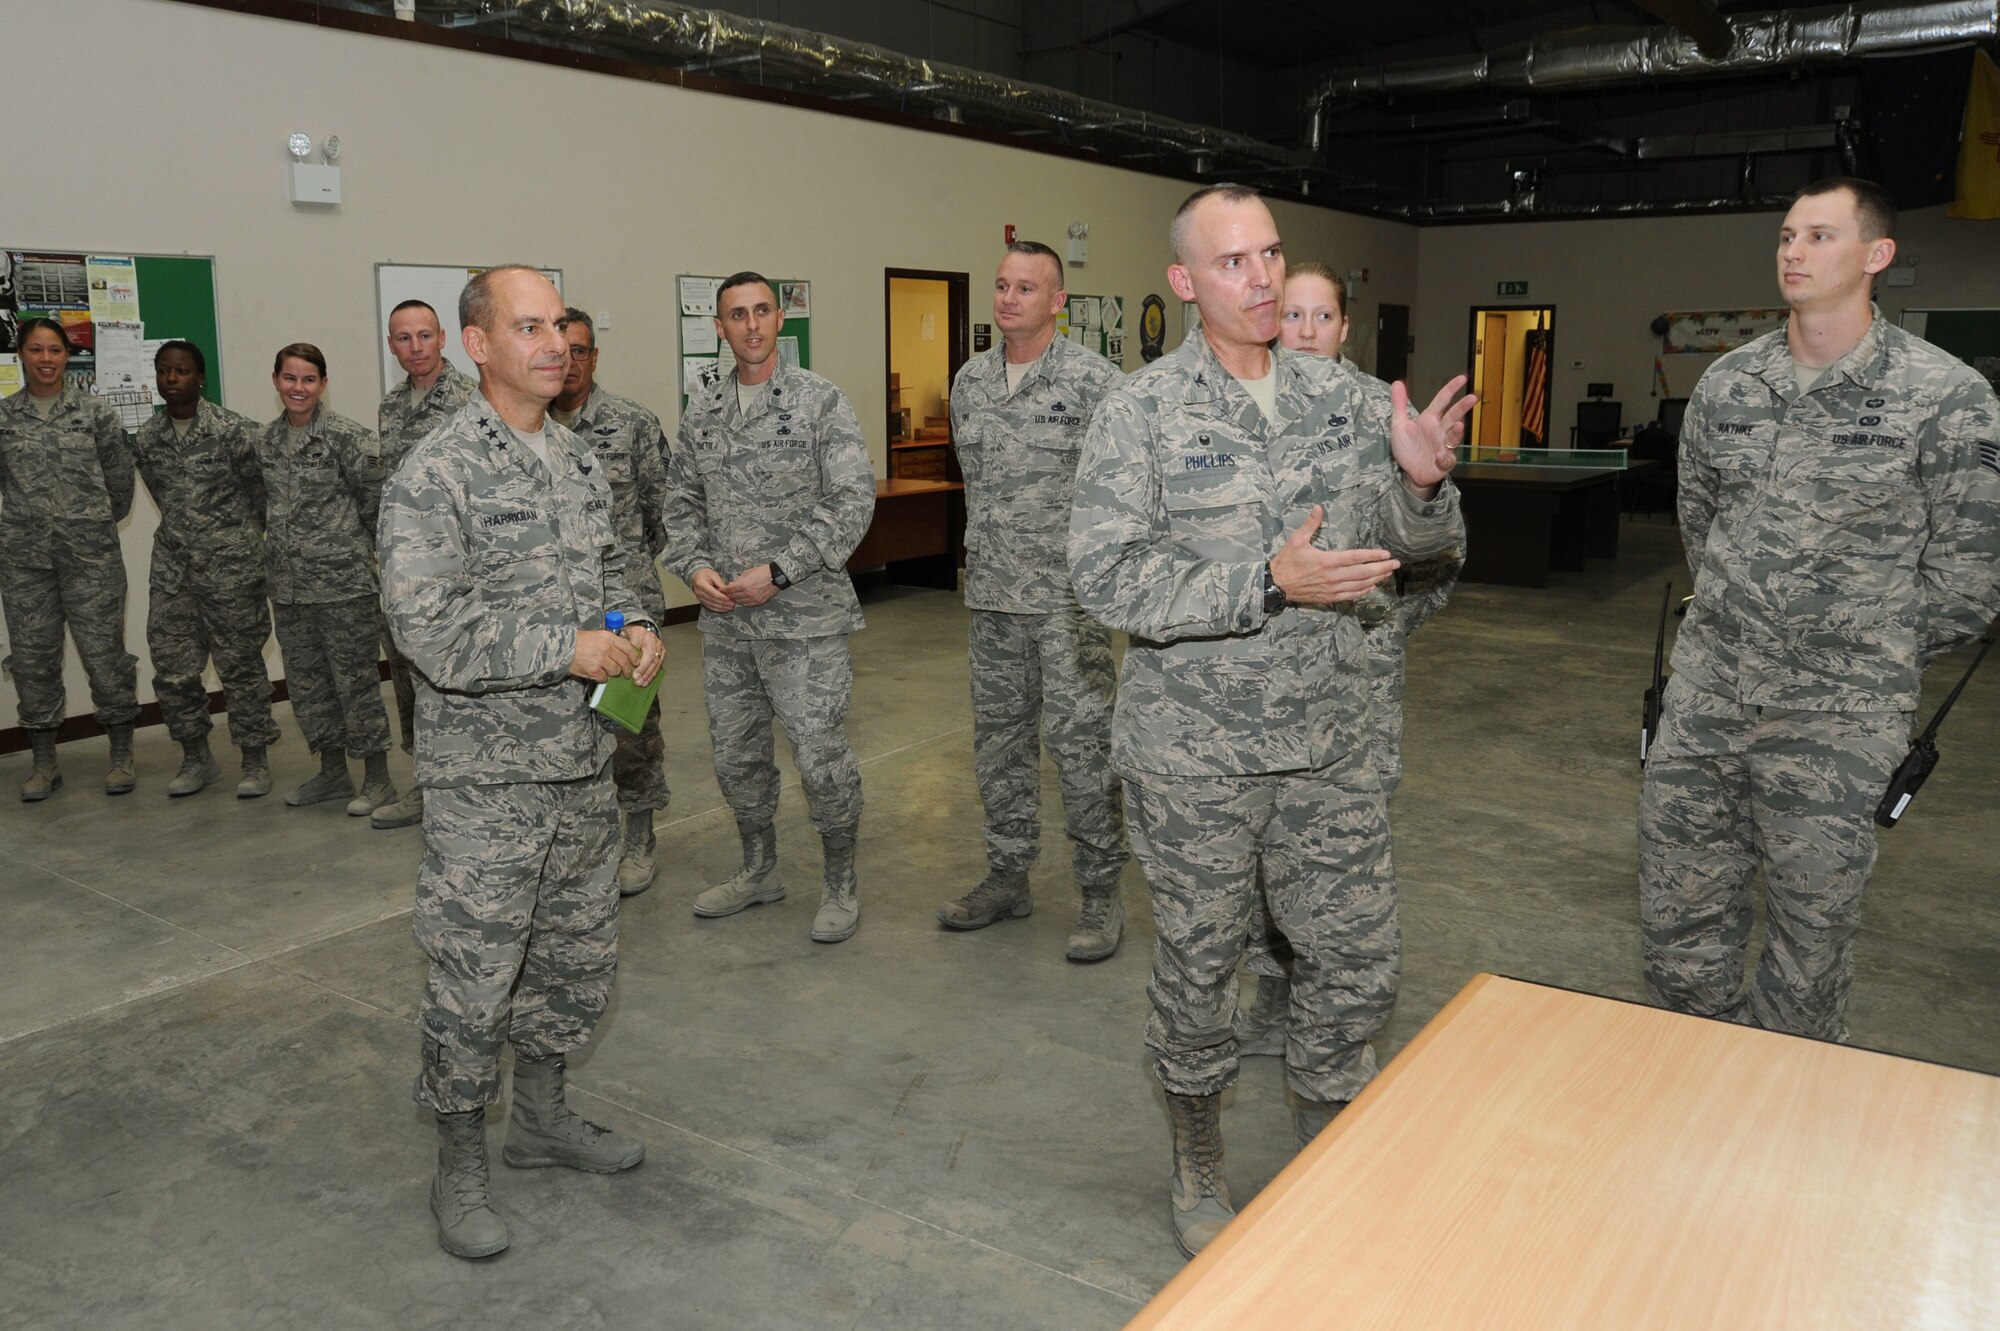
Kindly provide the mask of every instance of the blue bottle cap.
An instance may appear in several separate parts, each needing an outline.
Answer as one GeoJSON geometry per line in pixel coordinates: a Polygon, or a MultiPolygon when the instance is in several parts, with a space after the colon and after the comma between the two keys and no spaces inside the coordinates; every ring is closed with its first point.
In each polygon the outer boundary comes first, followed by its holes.
{"type": "Polygon", "coordinates": [[[621,612],[613,610],[605,613],[605,628],[614,633],[621,632],[625,625],[625,615],[621,612]]]}

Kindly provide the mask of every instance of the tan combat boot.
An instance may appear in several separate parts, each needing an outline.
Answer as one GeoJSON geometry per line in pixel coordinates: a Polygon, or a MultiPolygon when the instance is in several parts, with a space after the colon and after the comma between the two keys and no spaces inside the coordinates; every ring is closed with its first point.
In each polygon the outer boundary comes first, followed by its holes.
{"type": "Polygon", "coordinates": [[[135,761],[133,753],[134,727],[130,722],[108,725],[110,756],[105,782],[105,793],[114,795],[132,792],[136,785],[135,761]]]}
{"type": "Polygon", "coordinates": [[[565,1102],[565,1059],[561,1056],[531,1060],[517,1054],[514,1067],[513,1098],[508,1140],[503,1152],[503,1161],[514,1168],[566,1167],[592,1173],[614,1173],[639,1165],[646,1155],[643,1143],[589,1122],[569,1109],[565,1102]]]}
{"type": "Polygon", "coordinates": [[[37,802],[49,798],[63,783],[57,764],[57,731],[52,728],[27,730],[33,757],[33,763],[30,774],[19,789],[22,802],[37,802]]]}
{"type": "Polygon", "coordinates": [[[824,885],[822,901],[811,925],[809,936],[815,942],[834,943],[846,940],[857,931],[860,913],[858,901],[858,883],[854,864],[855,838],[851,835],[823,835],[824,869],[824,885]]]}
{"type": "Polygon", "coordinates": [[[1083,898],[1078,924],[1069,936],[1066,953],[1068,959],[1079,962],[1094,962],[1106,959],[1115,953],[1122,938],[1124,913],[1118,884],[1115,880],[1108,884],[1082,887],[1083,898]]]}
{"type": "Polygon", "coordinates": [[[213,756],[206,735],[183,744],[184,756],[178,772],[168,785],[167,792],[170,797],[178,798],[194,795],[221,775],[221,769],[213,756]]]}
{"type": "Polygon", "coordinates": [[[656,838],[653,810],[632,810],[626,814],[620,861],[616,877],[616,887],[621,898],[638,895],[653,885],[658,871],[656,838]]]}
{"type": "Polygon", "coordinates": [[[1172,1217],[1179,1248],[1191,1258],[1222,1231],[1234,1216],[1223,1174],[1224,1147],[1220,1128],[1220,1094],[1187,1096],[1166,1094],[1173,1134],[1175,1170],[1171,1187],[1172,1217]]]}
{"type": "Polygon", "coordinates": [[[699,894],[693,904],[694,915],[704,918],[720,918],[738,913],[751,905],[774,903],[783,899],[785,890],[777,865],[775,828],[767,823],[759,827],[745,828],[739,823],[739,835],[742,847],[742,868],[737,874],[699,894]]]}
{"type": "Polygon", "coordinates": [[[1028,918],[1033,911],[1028,874],[1024,871],[1010,872],[990,868],[984,879],[966,894],[941,906],[935,914],[940,923],[951,929],[965,931],[981,929],[1001,920],[1028,918]]]}
{"type": "Polygon", "coordinates": [[[505,1224],[491,1208],[483,1108],[464,1113],[437,1115],[439,1131],[438,1169],[432,1185],[430,1204],[438,1224],[439,1243],[447,1252],[466,1259],[493,1255],[509,1247],[509,1236],[505,1224]]]}

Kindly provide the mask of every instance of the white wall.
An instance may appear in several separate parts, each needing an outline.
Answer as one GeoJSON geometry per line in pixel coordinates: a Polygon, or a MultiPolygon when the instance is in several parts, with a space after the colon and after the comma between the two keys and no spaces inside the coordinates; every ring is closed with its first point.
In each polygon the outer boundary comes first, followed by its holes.
{"type": "MultiPolygon", "coordinates": [[[[1417,349],[1410,366],[1414,387],[1426,393],[1467,368],[1467,327],[1471,308],[1520,300],[1495,296],[1498,281],[1528,280],[1527,301],[1558,307],[1550,420],[1554,440],[1565,443],[1586,383],[1610,381],[1628,424],[1652,419],[1656,413],[1649,391],[1660,340],[1648,327],[1663,312],[1777,307],[1776,238],[1783,214],[1773,212],[1702,217],[1560,221],[1425,229],[1419,239],[1419,297],[1411,321],[1417,349]]],[[[1937,208],[1907,214],[1899,220],[1899,265],[1916,259],[1914,287],[1878,287],[1877,300],[1892,321],[1907,307],[2000,307],[2000,222],[1956,221],[1937,208]]],[[[1679,355],[1662,360],[1671,396],[1686,397],[1713,356],[1679,355]]]]}
{"type": "MultiPolygon", "coordinates": [[[[1091,261],[1071,282],[1124,303],[1129,365],[1139,365],[1138,310],[1148,292],[1172,300],[1164,279],[1166,221],[1191,184],[947,136],[543,65],[154,0],[70,0],[69,4],[5,5],[5,50],[88,52],[108,33],[130,58],[90,78],[68,113],[18,121],[10,133],[0,245],[94,251],[215,254],[227,405],[261,419],[278,411],[264,367],[282,343],[311,340],[329,354],[331,406],[372,424],[379,392],[373,264],[386,261],[433,264],[531,263],[563,268],[568,299],[599,317],[601,381],[677,422],[674,275],[753,268],[813,281],[814,367],[850,392],[881,475],[885,410],[883,270],[889,266],[968,271],[979,294],[999,260],[1003,224],[1058,245],[1069,221],[1089,222],[1091,261]],[[293,130],[342,136],[343,204],[318,210],[288,203],[284,138],[293,130]]],[[[1371,270],[1371,283],[1355,293],[1355,316],[1371,328],[1376,301],[1415,302],[1418,241],[1414,228],[1282,203],[1274,207],[1291,253],[1371,270]]],[[[143,497],[124,532],[130,581],[127,645],[141,656],[141,698],[152,697],[144,659],[145,572],[155,515],[143,497]]],[[[89,711],[82,673],[71,658],[68,712],[89,711]]],[[[0,682],[0,726],[13,724],[12,681],[0,682]]],[[[974,319],[991,314],[975,293],[974,319]]]]}

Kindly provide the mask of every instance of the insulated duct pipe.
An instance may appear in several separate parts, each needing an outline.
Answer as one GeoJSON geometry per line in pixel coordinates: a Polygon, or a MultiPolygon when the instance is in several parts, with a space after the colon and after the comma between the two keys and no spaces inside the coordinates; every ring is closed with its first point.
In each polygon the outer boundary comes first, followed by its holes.
{"type": "Polygon", "coordinates": [[[482,0],[481,10],[519,27],[572,41],[595,42],[626,52],[647,51],[681,64],[749,57],[805,84],[914,100],[959,111],[975,108],[998,118],[1066,132],[1119,135],[1191,158],[1203,154],[1220,163],[1301,175],[1318,169],[1305,154],[1248,136],[1153,115],[1082,97],[1052,87],[1008,79],[960,66],[933,62],[869,44],[687,5],[606,0],[482,0]]]}
{"type": "Polygon", "coordinates": [[[1491,52],[1336,71],[1324,78],[1302,106],[1306,146],[1317,161],[1324,155],[1326,115],[1335,102],[1400,94],[1427,94],[1483,88],[1509,91],[1607,86],[1672,75],[1716,75],[1823,62],[1993,38],[2000,34],[2000,0],[1936,0],[1932,3],[1875,7],[1854,4],[1729,16],[1734,41],[1727,55],[1703,56],[1693,38],[1672,27],[1633,28],[1595,27],[1552,33],[1491,52]]]}

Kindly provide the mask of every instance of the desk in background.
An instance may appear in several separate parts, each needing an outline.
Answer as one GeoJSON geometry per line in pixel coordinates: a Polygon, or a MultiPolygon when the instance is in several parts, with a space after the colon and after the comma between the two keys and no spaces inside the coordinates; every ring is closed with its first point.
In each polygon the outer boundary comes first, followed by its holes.
{"type": "Polygon", "coordinates": [[[883,566],[891,583],[953,591],[958,587],[958,569],[963,564],[964,490],[963,482],[923,479],[878,480],[876,504],[870,527],[846,565],[850,573],[883,566]]]}
{"type": "Polygon", "coordinates": [[[1303,1153],[1129,1325],[1128,1331],[1329,1327],[1410,1331],[1687,1331],[1814,1331],[2000,1327],[2000,1078],[1486,975],[1476,977],[1303,1153]]]}
{"type": "Polygon", "coordinates": [[[1492,450],[1474,450],[1453,472],[1468,530],[1468,558],[1462,577],[1464,581],[1535,587],[1545,586],[1550,570],[1581,571],[1587,558],[1616,558],[1619,534],[1620,488],[1627,474],[1653,464],[1629,460],[1623,450],[1516,450],[1503,455],[1505,459],[1481,460],[1478,453],[1492,450]]]}

